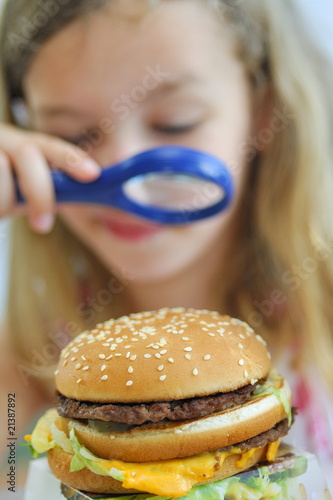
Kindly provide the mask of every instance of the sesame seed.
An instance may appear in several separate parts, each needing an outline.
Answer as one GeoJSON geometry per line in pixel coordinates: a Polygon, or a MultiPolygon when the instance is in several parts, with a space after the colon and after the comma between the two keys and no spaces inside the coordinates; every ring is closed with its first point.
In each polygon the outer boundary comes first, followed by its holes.
{"type": "Polygon", "coordinates": [[[133,373],[134,371],[133,367],[131,366],[129,366],[128,369],[128,373],[133,373]]]}
{"type": "Polygon", "coordinates": [[[175,429],[174,433],[175,432],[177,434],[182,434],[182,430],[180,429],[175,429]]]}
{"type": "Polygon", "coordinates": [[[158,371],[162,371],[164,369],[164,365],[160,365],[158,368],[158,371]]]}
{"type": "Polygon", "coordinates": [[[106,347],[109,347],[110,345],[110,343],[103,343],[102,345],[106,347]]]}
{"type": "Polygon", "coordinates": [[[184,351],[190,352],[191,350],[192,352],[192,347],[187,347],[183,349],[185,350],[184,351]]]}
{"type": "Polygon", "coordinates": [[[68,362],[66,359],[63,363],[64,368],[66,365],[67,367],[68,362]]]}
{"type": "Polygon", "coordinates": [[[251,385],[255,385],[258,381],[258,379],[252,379],[251,381],[251,385]]]}
{"type": "Polygon", "coordinates": [[[243,339],[244,341],[245,337],[245,336],[241,334],[239,334],[239,338],[243,339]]]}
{"type": "Polygon", "coordinates": [[[54,375],[58,375],[59,371],[60,370],[55,370],[54,375]]]}
{"type": "Polygon", "coordinates": [[[104,364],[103,366],[102,364],[101,371],[105,371],[105,370],[107,366],[104,364]]]}
{"type": "Polygon", "coordinates": [[[110,360],[113,356],[113,354],[110,354],[107,358],[106,356],[106,360],[110,360]]]}
{"type": "Polygon", "coordinates": [[[81,355],[81,359],[84,361],[86,361],[86,357],[83,355],[81,355]]]}
{"type": "Polygon", "coordinates": [[[103,375],[101,378],[102,381],[104,381],[108,379],[108,375],[103,375]]]}
{"type": "Polygon", "coordinates": [[[194,369],[193,371],[193,375],[197,376],[199,372],[197,369],[194,369]]]}
{"type": "Polygon", "coordinates": [[[89,366],[85,366],[84,368],[83,366],[83,371],[85,371],[89,370],[89,366]]]}
{"type": "Polygon", "coordinates": [[[76,381],[77,383],[78,384],[82,382],[82,379],[81,378],[76,381]]]}
{"type": "Polygon", "coordinates": [[[64,358],[67,359],[69,357],[70,353],[69,351],[64,354],[64,358]]]}
{"type": "Polygon", "coordinates": [[[162,357],[160,353],[155,353],[155,357],[158,359],[161,359],[162,357]]]}
{"type": "Polygon", "coordinates": [[[174,363],[174,359],[172,358],[168,358],[168,362],[173,363],[174,363]]]}
{"type": "Polygon", "coordinates": [[[243,374],[246,379],[248,376],[249,375],[247,370],[244,370],[243,374]]]}
{"type": "Polygon", "coordinates": [[[126,355],[126,359],[128,359],[130,357],[131,353],[129,352],[127,352],[126,355]]]}
{"type": "Polygon", "coordinates": [[[130,380],[126,382],[126,386],[128,386],[128,387],[133,385],[133,381],[131,380],[130,380]]]}
{"type": "Polygon", "coordinates": [[[240,359],[238,362],[239,365],[242,366],[243,366],[245,362],[244,363],[244,359],[240,359]]]}
{"type": "Polygon", "coordinates": [[[98,355],[100,359],[105,359],[106,358],[105,354],[100,354],[98,355]]]}
{"type": "Polygon", "coordinates": [[[72,361],[74,362],[76,359],[76,357],[72,357],[71,360],[72,361]]]}
{"type": "Polygon", "coordinates": [[[211,332],[209,332],[208,335],[214,337],[215,337],[215,334],[211,332]]]}
{"type": "Polygon", "coordinates": [[[131,357],[130,355],[130,360],[133,361],[135,361],[137,357],[137,355],[132,355],[131,357]]]}
{"type": "Polygon", "coordinates": [[[160,354],[163,355],[167,353],[167,350],[165,349],[163,350],[162,351],[161,349],[160,354]]]}
{"type": "Polygon", "coordinates": [[[204,358],[204,360],[210,360],[211,358],[211,356],[209,355],[205,355],[204,358]]]}
{"type": "Polygon", "coordinates": [[[189,354],[185,354],[185,359],[190,360],[191,360],[191,355],[189,354]]]}
{"type": "Polygon", "coordinates": [[[161,381],[164,381],[166,379],[166,375],[163,375],[159,377],[160,382],[161,381]]]}
{"type": "Polygon", "coordinates": [[[79,363],[75,366],[75,370],[76,368],[77,370],[81,368],[82,365],[79,363]]]}
{"type": "Polygon", "coordinates": [[[244,347],[245,346],[241,343],[238,344],[238,345],[240,349],[243,349],[244,347]]]}
{"type": "Polygon", "coordinates": [[[191,340],[187,337],[183,337],[181,338],[185,341],[191,340]]]}
{"type": "Polygon", "coordinates": [[[150,354],[146,354],[143,356],[147,359],[151,358],[152,356],[150,354]]]}

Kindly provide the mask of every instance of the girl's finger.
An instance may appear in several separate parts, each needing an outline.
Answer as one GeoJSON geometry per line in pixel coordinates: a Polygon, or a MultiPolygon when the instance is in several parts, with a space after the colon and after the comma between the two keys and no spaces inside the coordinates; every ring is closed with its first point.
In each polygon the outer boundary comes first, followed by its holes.
{"type": "Polygon", "coordinates": [[[10,164],[10,160],[4,152],[0,151],[0,180],[1,178],[0,187],[0,218],[9,215],[10,211],[13,209],[15,200],[13,176],[12,175],[12,170],[10,164]]]}
{"type": "Polygon", "coordinates": [[[50,166],[56,169],[59,169],[65,172],[72,177],[83,182],[88,182],[97,178],[101,171],[100,166],[80,148],[62,139],[46,134],[33,133],[34,135],[34,141],[40,148],[50,166]]]}
{"type": "Polygon", "coordinates": [[[29,220],[33,229],[39,232],[47,232],[52,228],[54,217],[54,204],[55,198],[53,185],[49,167],[44,157],[39,148],[30,142],[20,145],[14,153],[12,159],[13,167],[17,175],[19,185],[23,195],[25,197],[28,207],[29,220]]]}

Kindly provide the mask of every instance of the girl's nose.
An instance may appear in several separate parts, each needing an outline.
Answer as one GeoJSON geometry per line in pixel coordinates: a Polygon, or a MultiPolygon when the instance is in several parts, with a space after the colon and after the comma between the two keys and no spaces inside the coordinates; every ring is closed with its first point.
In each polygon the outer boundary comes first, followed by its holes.
{"type": "Polygon", "coordinates": [[[93,158],[103,167],[109,167],[147,150],[154,146],[140,136],[140,134],[130,136],[120,137],[115,130],[115,133],[109,136],[105,135],[100,140],[100,144],[93,148],[93,158]]]}

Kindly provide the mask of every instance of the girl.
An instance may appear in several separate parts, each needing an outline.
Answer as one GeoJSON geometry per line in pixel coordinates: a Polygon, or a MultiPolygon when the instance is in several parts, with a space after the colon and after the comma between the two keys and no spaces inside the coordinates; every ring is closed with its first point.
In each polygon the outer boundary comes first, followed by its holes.
{"type": "Polygon", "coordinates": [[[11,271],[3,366],[6,370],[7,391],[19,394],[20,430],[38,410],[49,405],[53,390],[52,377],[58,353],[71,337],[103,320],[136,311],[176,306],[213,309],[243,318],[265,337],[274,356],[289,372],[300,414],[297,435],[289,439],[325,458],[325,463],[333,460],[328,393],[333,394],[333,314],[331,304],[333,296],[333,234],[331,194],[333,190],[331,155],[332,125],[332,101],[328,67],[311,42],[292,0],[236,0],[169,0],[128,2],[124,0],[48,0],[9,0],[4,7],[2,26],[2,122],[0,133],[0,207],[2,216],[19,215],[14,200],[14,173],[28,201],[23,217],[15,217],[12,230],[11,271]],[[183,145],[212,153],[228,164],[234,178],[235,196],[232,206],[223,213],[200,222],[175,228],[153,224],[113,209],[83,206],[55,207],[49,169],[60,169],[83,183],[97,178],[103,165],[109,165],[150,148],[170,144],[183,145]]]}

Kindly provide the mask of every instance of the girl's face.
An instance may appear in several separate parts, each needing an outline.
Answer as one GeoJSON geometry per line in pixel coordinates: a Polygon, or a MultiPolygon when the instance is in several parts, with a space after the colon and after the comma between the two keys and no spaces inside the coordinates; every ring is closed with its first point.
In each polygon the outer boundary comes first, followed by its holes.
{"type": "Polygon", "coordinates": [[[36,56],[26,76],[24,83],[27,102],[35,128],[74,141],[82,146],[102,165],[109,165],[153,147],[169,144],[183,145],[212,153],[231,166],[236,188],[236,196],[231,208],[212,218],[180,227],[159,226],[109,208],[82,206],[61,208],[62,216],[72,229],[109,268],[128,273],[145,282],[173,277],[190,267],[210,266],[221,259],[231,239],[242,197],[246,172],[245,143],[252,130],[252,100],[251,91],[244,67],[235,54],[235,46],[231,30],[204,2],[191,0],[165,1],[140,19],[129,18],[116,11],[112,1],[106,10],[100,10],[70,24],[45,43],[36,56]]]}

